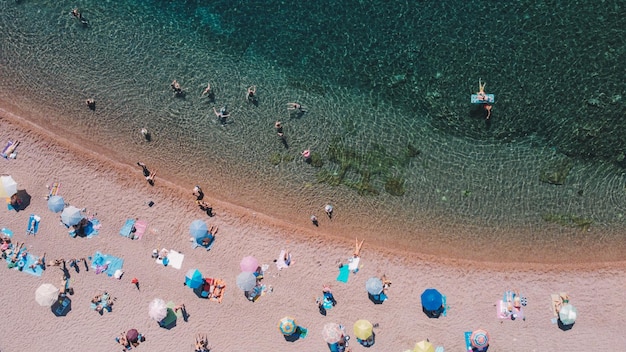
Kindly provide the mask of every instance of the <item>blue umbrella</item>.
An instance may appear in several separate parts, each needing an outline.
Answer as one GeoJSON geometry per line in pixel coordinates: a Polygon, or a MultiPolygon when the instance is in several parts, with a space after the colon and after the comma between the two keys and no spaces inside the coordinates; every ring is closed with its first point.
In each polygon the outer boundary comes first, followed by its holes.
{"type": "Polygon", "coordinates": [[[236,283],[238,287],[244,291],[250,291],[256,286],[257,280],[256,276],[251,272],[242,272],[237,276],[236,283]]]}
{"type": "Polygon", "coordinates": [[[208,230],[207,226],[205,222],[201,220],[194,220],[191,224],[189,230],[192,237],[197,240],[202,238],[206,236],[208,232],[208,230]]]}
{"type": "Polygon", "coordinates": [[[62,213],[61,216],[62,221],[67,227],[75,225],[79,223],[83,217],[81,213],[81,210],[73,206],[68,206],[70,207],[65,208],[62,213]]]}
{"type": "Polygon", "coordinates": [[[65,205],[64,199],[60,196],[54,195],[56,196],[51,196],[48,200],[48,208],[55,213],[61,212],[64,209],[65,205]]]}
{"type": "Polygon", "coordinates": [[[440,292],[433,288],[429,288],[424,291],[421,296],[421,300],[424,310],[429,311],[436,311],[440,309],[443,303],[443,298],[440,292]]]}
{"type": "Polygon", "coordinates": [[[204,281],[203,275],[201,274],[199,270],[195,269],[190,269],[187,273],[185,277],[185,285],[193,289],[195,289],[203,285],[204,281]]]}
{"type": "Polygon", "coordinates": [[[381,279],[376,277],[370,277],[366,282],[366,289],[368,293],[375,296],[375,295],[379,295],[383,290],[383,283],[381,279]]]}

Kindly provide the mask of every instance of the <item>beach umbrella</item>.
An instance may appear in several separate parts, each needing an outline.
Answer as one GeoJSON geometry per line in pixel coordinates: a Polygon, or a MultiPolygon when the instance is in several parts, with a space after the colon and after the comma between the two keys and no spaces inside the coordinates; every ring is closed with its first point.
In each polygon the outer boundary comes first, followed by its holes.
{"type": "Polygon", "coordinates": [[[383,283],[381,279],[376,277],[370,277],[366,282],[366,289],[369,294],[374,295],[379,295],[383,290],[383,283]]]}
{"type": "Polygon", "coordinates": [[[295,333],[296,329],[297,329],[297,325],[294,318],[287,316],[280,320],[278,325],[279,329],[285,336],[289,336],[295,333]]]}
{"type": "Polygon", "coordinates": [[[253,273],[249,272],[242,272],[237,276],[236,283],[238,287],[244,291],[249,291],[253,289],[256,285],[257,280],[255,275],[253,273]]]}
{"type": "Polygon", "coordinates": [[[240,263],[240,267],[242,272],[254,272],[258,269],[259,265],[258,260],[255,258],[251,256],[247,256],[242,259],[240,263]]]}
{"type": "Polygon", "coordinates": [[[129,342],[133,343],[138,341],[139,334],[137,329],[131,329],[126,332],[126,338],[129,342]]]}
{"type": "Polygon", "coordinates": [[[52,284],[46,283],[41,285],[40,285],[36,291],[35,296],[35,300],[42,306],[52,306],[57,300],[59,296],[60,290],[52,284]]]}
{"type": "Polygon", "coordinates": [[[436,311],[440,309],[442,305],[443,301],[443,297],[439,291],[433,288],[429,288],[424,291],[421,296],[421,300],[424,310],[429,311],[436,311]]]}
{"type": "Polygon", "coordinates": [[[56,196],[51,196],[48,200],[48,208],[55,213],[61,212],[64,209],[65,205],[64,199],[60,196],[54,195],[56,196]]]}
{"type": "Polygon", "coordinates": [[[162,321],[167,315],[167,306],[165,301],[161,299],[155,298],[149,305],[149,315],[150,317],[158,322],[162,321]]]}
{"type": "Polygon", "coordinates": [[[559,318],[562,324],[565,325],[570,325],[574,323],[577,317],[577,310],[573,305],[569,304],[564,304],[559,311],[559,318]]]}
{"type": "Polygon", "coordinates": [[[0,176],[0,198],[8,198],[17,193],[17,184],[11,176],[7,175],[2,175],[4,176],[0,176]]]}
{"type": "Polygon", "coordinates": [[[413,350],[413,352],[436,352],[435,348],[433,344],[425,340],[424,340],[417,343],[416,344],[413,350]]]}
{"type": "Polygon", "coordinates": [[[204,280],[203,276],[199,270],[195,269],[190,269],[187,273],[185,277],[185,285],[193,289],[195,289],[203,285],[204,281],[204,280]]]}
{"type": "Polygon", "coordinates": [[[81,213],[81,210],[73,206],[68,206],[68,207],[64,209],[61,215],[61,219],[63,223],[67,226],[72,226],[77,224],[81,221],[83,217],[81,213]]]}
{"type": "Polygon", "coordinates": [[[354,329],[354,333],[357,338],[361,340],[366,340],[370,338],[372,336],[373,332],[373,325],[367,320],[359,320],[355,322],[353,329],[354,329]]]}
{"type": "Polygon", "coordinates": [[[189,230],[190,234],[193,238],[197,240],[202,238],[207,235],[208,231],[208,230],[207,226],[205,222],[201,220],[194,220],[191,224],[189,230]]]}
{"type": "Polygon", "coordinates": [[[485,348],[489,346],[489,337],[488,332],[482,329],[478,329],[473,332],[472,333],[470,338],[471,344],[474,347],[480,350],[485,348]]]}
{"type": "Polygon", "coordinates": [[[330,344],[334,344],[342,340],[344,336],[343,331],[339,325],[335,323],[328,323],[324,325],[322,332],[322,336],[325,341],[330,344]]]}

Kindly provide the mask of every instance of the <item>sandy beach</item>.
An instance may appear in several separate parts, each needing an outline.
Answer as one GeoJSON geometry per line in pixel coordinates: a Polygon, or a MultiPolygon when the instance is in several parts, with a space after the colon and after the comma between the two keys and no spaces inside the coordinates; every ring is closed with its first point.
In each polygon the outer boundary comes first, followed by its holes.
{"type": "Polygon", "coordinates": [[[364,243],[359,273],[350,274],[348,283],[337,282],[338,262],[345,262],[352,255],[353,243],[331,237],[323,230],[330,220],[320,215],[320,227],[296,227],[242,207],[215,199],[205,199],[214,207],[215,217],[209,217],[196,207],[191,191],[194,185],[175,185],[157,175],[154,187],[147,184],[139,166],[118,163],[73,142],[71,136],[55,136],[16,116],[3,111],[0,117],[0,142],[20,140],[16,159],[0,160],[0,174],[10,174],[31,197],[30,204],[22,211],[0,209],[0,226],[14,231],[13,241],[24,242],[29,253],[38,256],[45,254],[49,264],[53,259],[90,258],[97,251],[123,258],[124,276],[119,280],[83,267],[78,272],[71,268],[71,311],[65,316],[58,317],[35,301],[35,291],[43,282],[60,286],[63,273],[58,267],[49,266],[40,277],[4,267],[0,276],[2,312],[8,324],[0,336],[0,351],[122,351],[114,338],[124,331],[135,327],[147,340],[135,348],[139,351],[192,351],[194,338],[199,333],[206,334],[213,351],[328,351],[320,332],[326,322],[342,323],[350,336],[355,320],[364,319],[377,324],[375,345],[369,348],[359,345],[353,337],[348,346],[354,351],[405,351],[421,340],[427,339],[448,351],[465,351],[464,332],[484,327],[491,335],[489,351],[626,351],[626,341],[621,327],[626,318],[626,306],[622,300],[626,286],[626,262],[597,263],[580,265],[550,265],[442,260],[417,253],[393,252],[364,243]],[[100,221],[101,227],[93,238],[72,238],[59,220],[59,215],[49,211],[45,197],[54,181],[60,183],[59,193],[67,203],[87,211],[100,221]],[[269,267],[262,282],[269,290],[255,302],[249,302],[235,283],[241,258],[250,254],[269,267]],[[207,277],[224,279],[227,285],[222,303],[199,298],[184,283],[185,272],[196,267],[207,277]],[[172,329],[164,329],[148,316],[148,304],[156,298],[184,304],[189,315],[187,321],[178,320],[172,329]],[[551,293],[567,292],[578,311],[578,319],[571,330],[563,331],[551,322],[551,293]],[[495,304],[508,289],[517,290],[528,299],[524,320],[502,320],[497,318],[495,304]],[[191,247],[189,225],[195,218],[220,228],[211,251],[191,247]],[[432,286],[447,296],[448,309],[445,317],[430,319],[421,311],[420,294],[432,286]],[[385,274],[392,282],[386,303],[375,305],[368,298],[364,283],[368,278],[385,274]],[[289,315],[309,331],[307,338],[288,343],[277,328],[278,320],[289,315]],[[180,269],[157,264],[150,254],[154,248],[173,249],[185,255],[180,269]],[[149,224],[142,239],[133,241],[118,234],[127,218],[139,218],[149,224]],[[319,314],[315,299],[322,295],[323,284],[330,284],[338,304],[324,316],[319,314]],[[116,298],[111,311],[101,316],[90,308],[90,298],[105,291],[116,298]],[[274,262],[282,248],[292,252],[293,264],[279,272],[274,262]],[[30,214],[42,217],[36,236],[25,234],[30,214]],[[130,281],[133,277],[139,279],[139,289],[130,281]]]}

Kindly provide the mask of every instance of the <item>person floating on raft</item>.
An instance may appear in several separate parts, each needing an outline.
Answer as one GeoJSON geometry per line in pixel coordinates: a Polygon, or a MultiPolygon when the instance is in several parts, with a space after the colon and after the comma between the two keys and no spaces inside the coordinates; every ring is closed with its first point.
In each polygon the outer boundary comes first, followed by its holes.
{"type": "Polygon", "coordinates": [[[494,94],[489,94],[485,93],[485,89],[486,83],[479,79],[479,91],[475,94],[471,94],[471,104],[480,104],[487,113],[485,119],[488,120],[490,119],[492,106],[495,101],[495,97],[494,94]]]}

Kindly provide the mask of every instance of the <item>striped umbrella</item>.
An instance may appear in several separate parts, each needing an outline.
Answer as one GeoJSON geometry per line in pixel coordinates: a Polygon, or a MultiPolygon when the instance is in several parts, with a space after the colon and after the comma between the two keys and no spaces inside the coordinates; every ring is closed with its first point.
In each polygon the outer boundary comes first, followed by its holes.
{"type": "Polygon", "coordinates": [[[325,341],[330,344],[334,344],[337,343],[343,339],[344,335],[343,331],[339,325],[335,323],[328,323],[324,325],[322,332],[322,336],[325,341]]]}
{"type": "Polygon", "coordinates": [[[482,329],[478,329],[473,332],[472,333],[470,338],[471,344],[474,347],[480,350],[485,348],[489,346],[489,337],[488,332],[482,329]]]}
{"type": "Polygon", "coordinates": [[[279,329],[285,336],[289,336],[295,333],[296,329],[297,329],[297,325],[294,318],[287,316],[280,320],[278,325],[279,329]]]}

